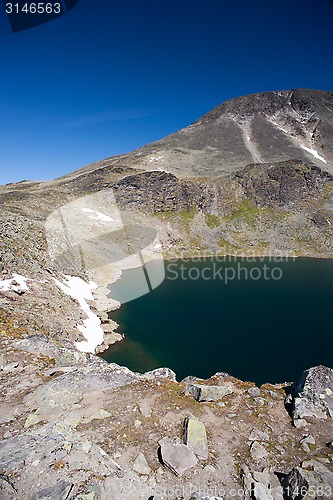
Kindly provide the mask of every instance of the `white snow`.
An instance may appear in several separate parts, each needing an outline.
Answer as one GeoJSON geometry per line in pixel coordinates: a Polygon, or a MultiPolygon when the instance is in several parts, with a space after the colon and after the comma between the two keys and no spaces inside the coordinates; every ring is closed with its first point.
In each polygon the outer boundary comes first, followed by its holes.
{"type": "Polygon", "coordinates": [[[115,220],[109,216],[95,210],[88,208],[83,208],[82,211],[92,214],[90,216],[91,219],[96,220],[102,222],[115,222],[115,220]]]}
{"type": "Polygon", "coordinates": [[[4,280],[0,280],[0,290],[3,291],[14,291],[19,292],[24,291],[28,291],[29,289],[26,283],[26,281],[29,279],[25,277],[18,274],[13,274],[13,278],[12,279],[4,280]]]}
{"type": "Polygon", "coordinates": [[[284,132],[285,134],[290,135],[290,132],[289,134],[288,130],[285,129],[279,125],[278,126],[276,122],[273,122],[276,127],[280,130],[284,132]]]}
{"type": "Polygon", "coordinates": [[[316,158],[320,160],[326,164],[327,164],[327,161],[320,155],[319,154],[315,149],[309,148],[303,145],[301,145],[302,149],[306,150],[308,152],[314,156],[316,158]]]}
{"type": "Polygon", "coordinates": [[[158,157],[152,156],[149,161],[151,163],[155,161],[159,161],[163,159],[163,155],[161,156],[156,156],[158,157]]]}
{"type": "Polygon", "coordinates": [[[82,310],[87,314],[88,318],[85,320],[83,325],[77,325],[78,330],[82,333],[86,340],[87,341],[75,342],[77,349],[82,352],[86,352],[95,353],[96,347],[102,343],[104,338],[104,333],[101,327],[101,322],[97,315],[91,311],[91,309],[86,300],[94,301],[92,291],[98,287],[93,281],[87,283],[79,277],[65,275],[66,282],[63,283],[55,279],[56,284],[68,295],[74,299],[77,300],[82,310]]]}
{"type": "MultiPolygon", "coordinates": [[[[308,147],[301,144],[299,144],[302,149],[303,149],[318,159],[326,164],[327,164],[327,162],[315,149],[311,148],[308,147]]],[[[282,131],[287,134],[290,135],[288,131],[280,126],[278,125],[274,121],[275,126],[282,131]]]]}

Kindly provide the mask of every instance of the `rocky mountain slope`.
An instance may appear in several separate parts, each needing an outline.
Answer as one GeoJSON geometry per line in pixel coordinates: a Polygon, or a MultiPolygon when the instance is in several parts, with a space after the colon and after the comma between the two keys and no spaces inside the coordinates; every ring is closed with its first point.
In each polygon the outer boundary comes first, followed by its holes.
{"type": "Polygon", "coordinates": [[[310,498],[310,486],[332,488],[332,454],[326,443],[332,441],[330,399],[333,389],[330,369],[318,369],[318,376],[302,394],[302,386],[293,390],[285,408],[284,398],[290,384],[257,388],[221,373],[207,381],[176,382],[170,370],[141,375],[105,362],[92,354],[97,344],[109,344],[120,338],[106,312],[117,306],[106,286],[120,276],[123,269],[143,264],[132,256],[139,253],[144,262],[162,256],[235,255],[297,255],[328,258],[333,256],[333,93],[300,89],[241,97],[224,103],[187,128],[129,154],[109,158],[50,182],[25,182],[0,186],[0,318],[2,402],[0,412],[0,497],[7,499],[63,498],[92,499],[205,498],[226,489],[215,497],[232,498],[230,491],[240,487],[246,496],[259,499],[310,498]],[[198,454],[175,438],[181,438],[185,421],[200,432],[202,448],[198,454]],[[217,399],[200,401],[193,397],[199,389],[192,384],[218,387],[207,392],[219,393],[217,399]],[[294,404],[298,394],[309,402],[305,406],[294,404]],[[183,486],[193,481],[196,490],[182,492],[183,486]],[[301,497],[290,486],[297,488],[307,485],[301,497]]]}

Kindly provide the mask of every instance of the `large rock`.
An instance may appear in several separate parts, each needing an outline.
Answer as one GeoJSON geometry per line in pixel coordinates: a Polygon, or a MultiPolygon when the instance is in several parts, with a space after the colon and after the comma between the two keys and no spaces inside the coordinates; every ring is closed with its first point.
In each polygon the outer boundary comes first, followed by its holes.
{"type": "Polygon", "coordinates": [[[74,485],[63,480],[61,480],[54,485],[55,486],[49,487],[39,491],[36,495],[36,500],[66,500],[68,497],[74,485]]]}
{"type": "Polygon", "coordinates": [[[248,496],[254,500],[283,500],[283,489],[279,481],[272,468],[265,468],[262,472],[250,471],[248,467],[244,465],[243,468],[243,481],[244,489],[248,496]]]}
{"type": "Polygon", "coordinates": [[[333,496],[333,475],[331,471],[322,464],[311,460],[311,470],[305,470],[304,468],[298,467],[294,468],[291,472],[282,479],[281,483],[283,487],[285,500],[316,500],[332,498],[333,496]]]}
{"type": "Polygon", "coordinates": [[[206,430],[204,424],[192,415],[190,415],[185,419],[184,426],[184,442],[195,454],[199,458],[206,460],[208,459],[208,446],[206,430]]]}
{"type": "Polygon", "coordinates": [[[292,407],[292,414],[294,419],[310,417],[325,419],[333,416],[333,369],[320,365],[304,371],[299,381],[293,384],[291,389],[292,407]]]}
{"type": "Polygon", "coordinates": [[[159,441],[160,447],[160,451],[161,459],[164,465],[174,473],[175,475],[180,476],[188,469],[195,466],[197,463],[197,459],[193,451],[189,447],[182,443],[178,438],[174,439],[167,438],[165,437],[159,441]]]}
{"type": "Polygon", "coordinates": [[[196,384],[189,384],[186,389],[185,394],[193,396],[197,401],[201,402],[205,401],[210,402],[217,401],[228,395],[233,393],[233,391],[230,387],[226,386],[216,386],[196,384]]]}

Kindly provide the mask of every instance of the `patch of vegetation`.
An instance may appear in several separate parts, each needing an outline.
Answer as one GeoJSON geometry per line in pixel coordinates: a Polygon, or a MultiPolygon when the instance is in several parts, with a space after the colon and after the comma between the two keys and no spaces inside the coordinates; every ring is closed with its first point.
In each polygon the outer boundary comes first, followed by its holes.
{"type": "Polygon", "coordinates": [[[235,210],[231,214],[224,217],[225,223],[230,223],[238,220],[242,220],[248,225],[256,229],[258,220],[263,218],[267,219],[271,221],[281,217],[283,213],[279,213],[272,208],[268,207],[260,207],[256,206],[254,202],[248,199],[245,199],[240,202],[235,210]]]}
{"type": "Polygon", "coordinates": [[[194,215],[195,217],[197,211],[195,207],[194,207],[189,211],[182,211],[178,212],[176,211],[154,212],[153,216],[158,218],[162,220],[170,221],[181,224],[183,226],[188,227],[190,223],[194,218],[194,215]]]}
{"type": "Polygon", "coordinates": [[[205,216],[205,221],[208,227],[213,229],[214,228],[219,227],[221,224],[220,218],[218,216],[208,213],[206,213],[205,216]]]}
{"type": "Polygon", "coordinates": [[[225,249],[227,251],[231,250],[232,251],[238,251],[239,249],[237,246],[232,244],[227,240],[223,238],[220,238],[217,242],[217,243],[220,247],[225,249]]]}
{"type": "Polygon", "coordinates": [[[258,241],[257,244],[260,248],[266,248],[270,247],[270,243],[266,241],[258,241]]]}

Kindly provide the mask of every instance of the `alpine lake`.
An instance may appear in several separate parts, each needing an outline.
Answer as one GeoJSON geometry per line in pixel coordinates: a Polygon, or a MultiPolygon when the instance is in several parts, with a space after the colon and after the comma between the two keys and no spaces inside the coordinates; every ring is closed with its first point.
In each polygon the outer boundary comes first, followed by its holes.
{"type": "MultiPolygon", "coordinates": [[[[160,285],[140,297],[122,304],[119,310],[110,312],[108,316],[119,324],[118,331],[126,337],[112,346],[101,356],[109,362],[114,362],[141,373],[160,367],[168,367],[175,371],[178,381],[189,375],[207,379],[217,372],[225,372],[244,381],[251,381],[259,385],[266,382],[275,383],[290,382],[298,378],[303,370],[320,364],[333,367],[333,330],[330,315],[332,311],[333,287],[333,259],[279,258],[256,258],[212,257],[199,259],[164,261],[165,278],[160,285]]],[[[120,281],[110,287],[112,297],[116,295],[122,281],[136,283],[138,269],[124,271],[120,281]]]]}

